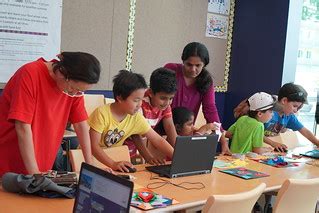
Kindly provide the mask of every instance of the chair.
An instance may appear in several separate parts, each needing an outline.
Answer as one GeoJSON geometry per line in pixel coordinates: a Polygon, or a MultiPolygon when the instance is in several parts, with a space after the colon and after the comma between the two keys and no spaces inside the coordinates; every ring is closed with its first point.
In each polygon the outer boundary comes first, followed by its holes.
{"type": "Polygon", "coordinates": [[[114,103],[115,101],[115,99],[111,98],[105,98],[105,104],[114,103]]]}
{"type": "Polygon", "coordinates": [[[260,185],[253,189],[249,191],[241,193],[226,195],[214,195],[209,197],[204,207],[202,212],[205,213],[234,213],[232,212],[240,213],[244,213],[251,212],[254,206],[254,205],[266,187],[266,183],[261,183],[260,185]]]}
{"type": "MultiPolygon", "coordinates": [[[[115,161],[126,161],[130,162],[130,159],[129,150],[127,146],[123,145],[124,146],[112,147],[103,149],[104,152],[111,158],[115,161]]],[[[79,172],[81,167],[81,163],[85,161],[84,158],[83,154],[81,149],[76,149],[74,150],[70,150],[70,160],[73,172],[79,172]]],[[[93,158],[93,162],[95,166],[101,168],[105,167],[106,166],[97,160],[98,159],[93,158]]]]}
{"type": "Polygon", "coordinates": [[[89,116],[96,108],[97,108],[105,104],[104,95],[100,94],[85,94],[84,97],[84,102],[86,110],[89,116]]]}
{"type": "Polygon", "coordinates": [[[283,183],[281,188],[278,193],[277,198],[274,205],[273,212],[276,213],[287,213],[285,212],[294,213],[314,213],[315,211],[317,201],[319,197],[319,178],[312,179],[306,179],[302,180],[296,179],[288,179],[283,183]]]}

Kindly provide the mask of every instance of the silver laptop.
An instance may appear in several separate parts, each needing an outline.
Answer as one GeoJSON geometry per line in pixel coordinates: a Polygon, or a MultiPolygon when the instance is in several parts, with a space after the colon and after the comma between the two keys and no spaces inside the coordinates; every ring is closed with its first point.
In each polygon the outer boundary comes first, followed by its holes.
{"type": "Polygon", "coordinates": [[[206,174],[211,172],[216,153],[216,151],[218,140],[218,135],[207,135],[203,136],[179,136],[176,138],[176,142],[173,156],[172,163],[167,165],[151,166],[145,168],[150,171],[166,177],[173,178],[185,176],[202,174],[206,174]]]}
{"type": "Polygon", "coordinates": [[[133,189],[133,182],[109,173],[105,171],[85,163],[82,163],[79,181],[74,205],[73,212],[81,212],[85,213],[90,212],[115,212],[124,213],[129,212],[131,200],[133,189]]]}

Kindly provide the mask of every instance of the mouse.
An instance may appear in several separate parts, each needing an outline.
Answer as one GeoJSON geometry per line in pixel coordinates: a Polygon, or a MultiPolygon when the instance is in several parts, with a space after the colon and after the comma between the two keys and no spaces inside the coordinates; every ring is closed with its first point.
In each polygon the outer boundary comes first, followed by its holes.
{"type": "Polygon", "coordinates": [[[132,173],[136,172],[136,168],[127,166],[125,167],[130,171],[127,173],[132,173]]]}

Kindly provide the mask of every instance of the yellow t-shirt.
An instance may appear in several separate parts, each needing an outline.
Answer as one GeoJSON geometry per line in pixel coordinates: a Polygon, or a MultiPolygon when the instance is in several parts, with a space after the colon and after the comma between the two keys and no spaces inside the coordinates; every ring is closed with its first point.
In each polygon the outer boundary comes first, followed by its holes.
{"type": "Polygon", "coordinates": [[[90,116],[88,120],[89,126],[96,131],[102,134],[100,144],[102,147],[121,146],[128,137],[134,134],[143,135],[148,132],[151,127],[143,116],[139,111],[133,115],[126,114],[128,115],[119,123],[113,116],[110,109],[110,104],[107,104],[96,109],[90,116]]]}

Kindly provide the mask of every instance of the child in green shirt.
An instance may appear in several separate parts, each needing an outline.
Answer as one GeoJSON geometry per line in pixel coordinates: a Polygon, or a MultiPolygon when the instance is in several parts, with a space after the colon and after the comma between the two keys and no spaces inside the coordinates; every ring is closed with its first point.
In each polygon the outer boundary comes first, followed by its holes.
{"type": "Polygon", "coordinates": [[[247,101],[249,106],[249,110],[248,115],[241,116],[226,132],[226,137],[232,138],[231,148],[230,150],[234,153],[239,153],[244,154],[248,152],[254,152],[260,154],[271,150],[268,148],[262,147],[263,143],[264,131],[264,123],[270,120],[272,116],[275,100],[272,96],[268,94],[263,92],[259,92],[251,96],[247,101]]]}

